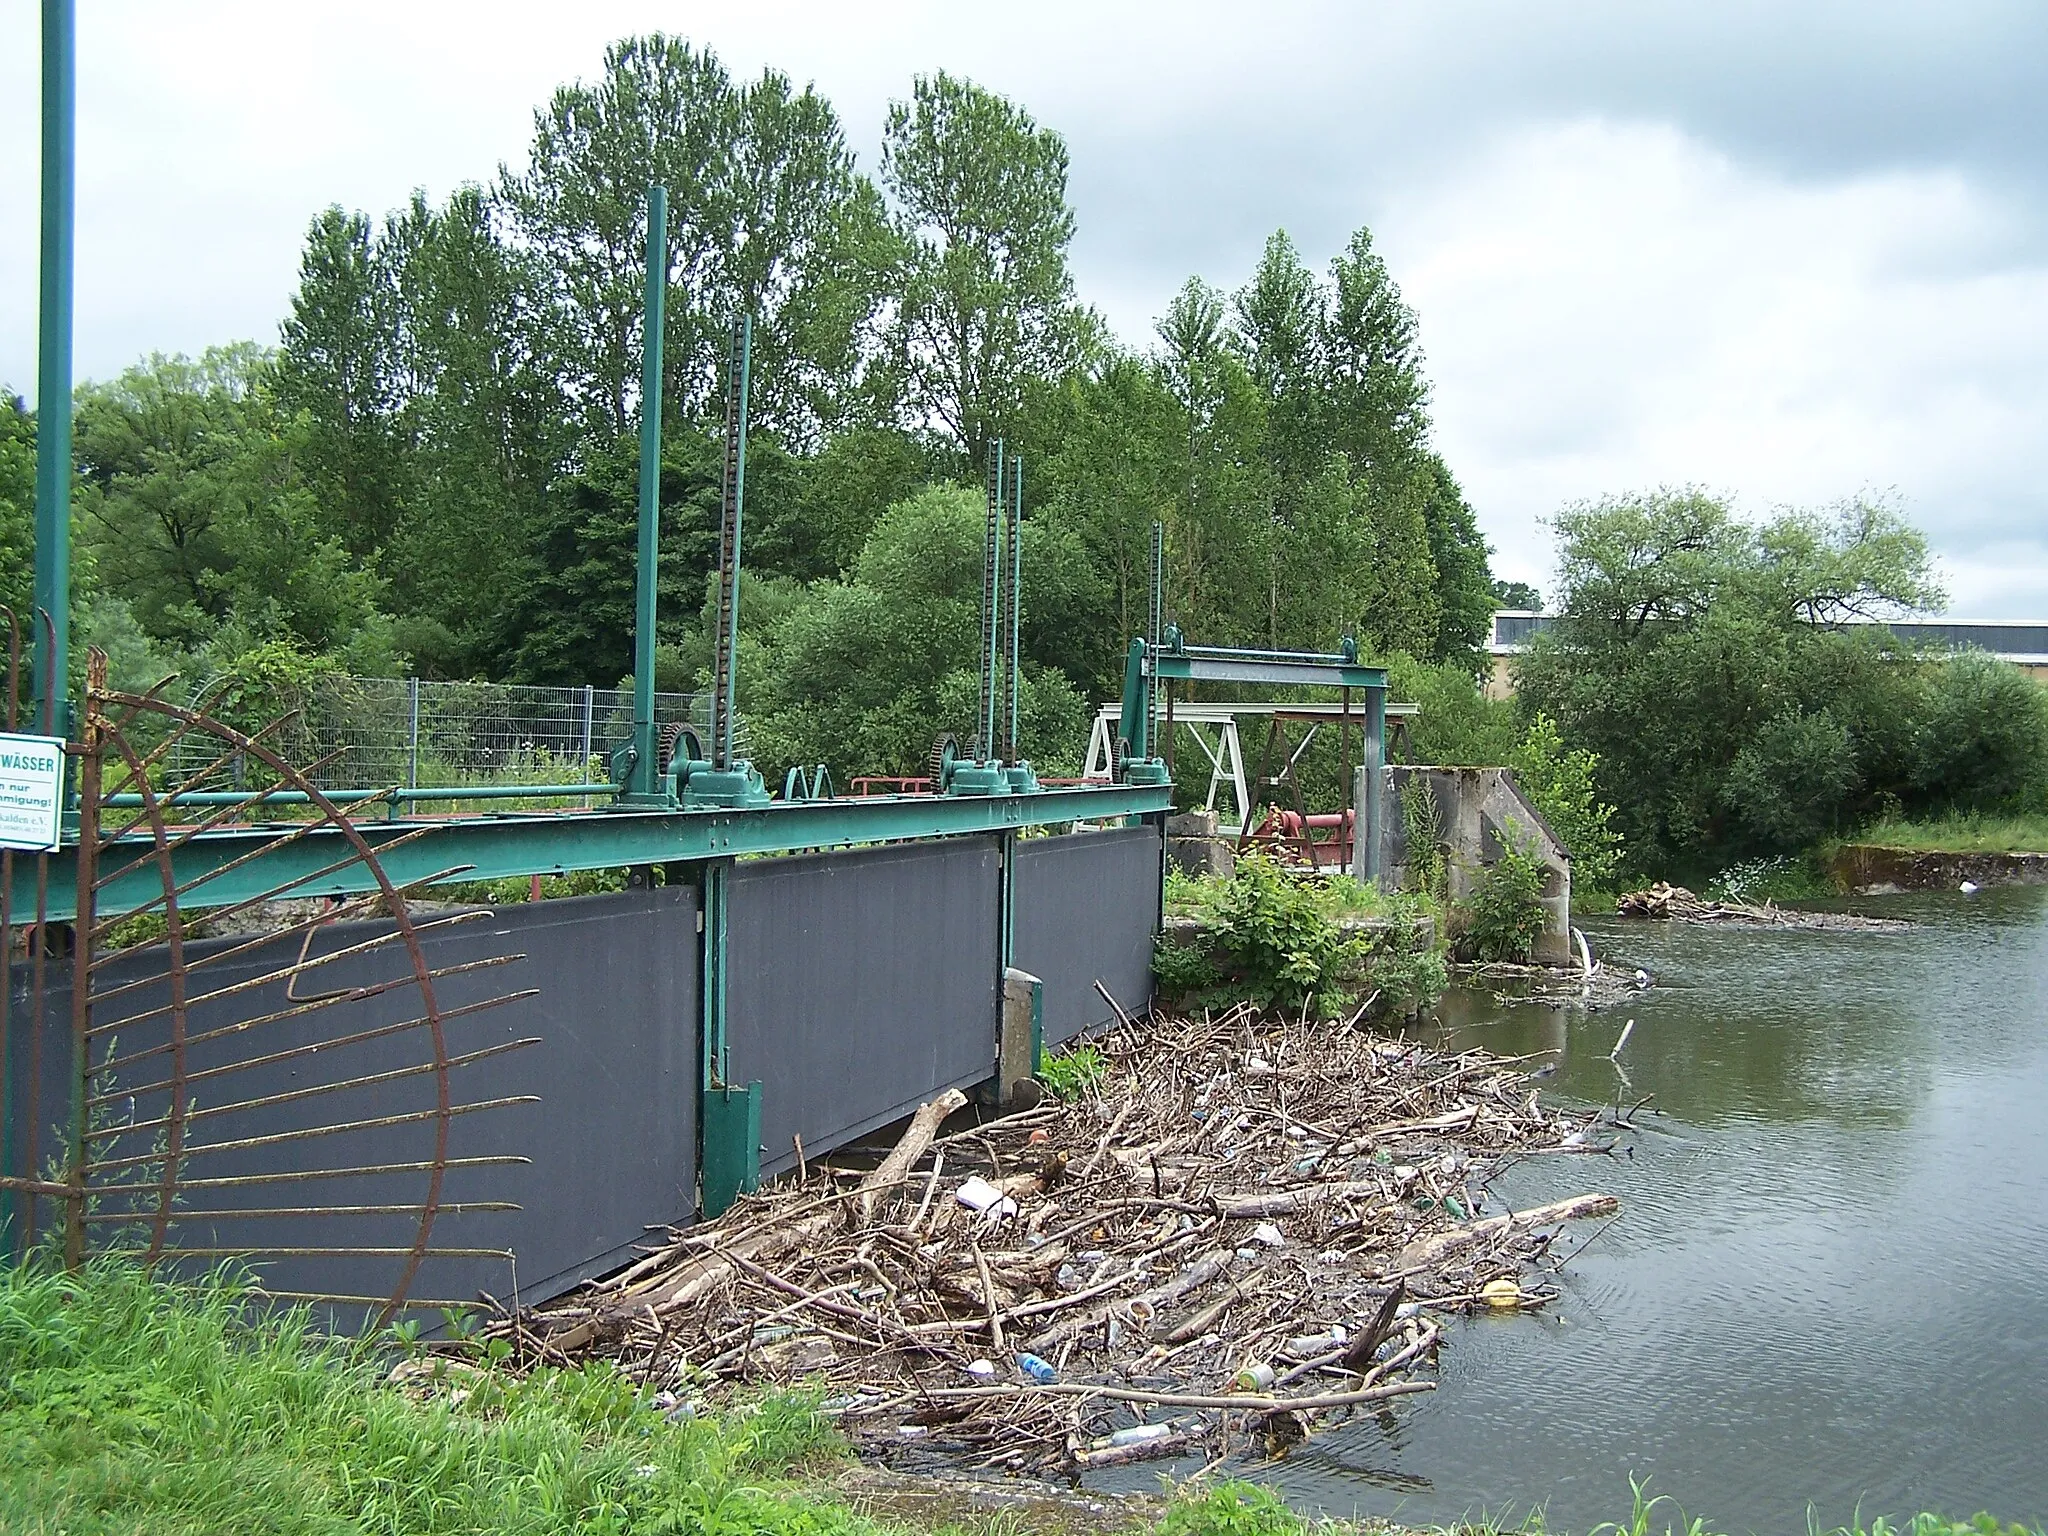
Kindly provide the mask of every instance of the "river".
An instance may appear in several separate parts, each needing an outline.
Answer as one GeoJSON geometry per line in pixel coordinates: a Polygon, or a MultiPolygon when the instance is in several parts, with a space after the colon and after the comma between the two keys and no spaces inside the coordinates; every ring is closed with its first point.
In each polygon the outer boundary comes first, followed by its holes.
{"type": "Polygon", "coordinates": [[[1810,1510],[1824,1530],[1861,1515],[1989,1511],[2036,1525],[2048,1514],[2048,888],[1889,898],[1862,908],[1914,920],[1906,932],[1783,932],[1605,921],[1589,931],[1606,962],[1643,965],[1658,985],[1626,1006],[1596,1013],[1502,1004],[1486,992],[1454,992],[1441,1008],[1449,1040],[1510,1053],[1560,1049],[1549,1095],[1587,1103],[1656,1096],[1627,1158],[1552,1157],[1511,1170],[1495,1187],[1517,1207],[1580,1189],[1617,1193],[1624,1213],[1562,1270],[1562,1298],[1547,1314],[1475,1318],[1452,1329],[1436,1393],[1318,1438],[1286,1462],[1254,1471],[1302,1508],[1428,1524],[1541,1509],[1549,1530],[1578,1532],[1628,1513],[1631,1473],[1718,1531],[1804,1531],[1810,1510]],[[1637,1022],[1617,1070],[1605,1059],[1628,1017],[1637,1022]]]}

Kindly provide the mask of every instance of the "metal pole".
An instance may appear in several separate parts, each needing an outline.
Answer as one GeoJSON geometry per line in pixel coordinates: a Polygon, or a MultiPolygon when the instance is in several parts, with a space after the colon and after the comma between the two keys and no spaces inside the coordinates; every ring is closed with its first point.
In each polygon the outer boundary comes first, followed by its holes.
{"type": "Polygon", "coordinates": [[[407,782],[409,788],[418,788],[419,732],[419,711],[420,689],[419,678],[408,678],[408,710],[409,716],[408,739],[408,771],[407,782]]]}
{"type": "Polygon", "coordinates": [[[1366,688],[1361,758],[1354,793],[1358,803],[1354,813],[1354,826],[1357,833],[1352,862],[1354,876],[1362,882],[1377,883],[1381,874],[1381,844],[1383,809],[1385,690],[1382,686],[1366,688]]]}
{"type": "Polygon", "coordinates": [[[988,489],[985,534],[983,600],[980,643],[981,673],[974,755],[978,761],[995,757],[998,751],[995,728],[998,710],[996,681],[1000,654],[998,647],[1000,591],[998,579],[1003,492],[1004,444],[999,437],[988,448],[988,489]]]}
{"type": "MultiPolygon", "coordinates": [[[[594,686],[586,683],[583,689],[583,703],[579,782],[586,784],[590,782],[590,766],[593,736],[594,686]]],[[[584,809],[590,808],[587,796],[582,804],[584,809]]]]}
{"type": "Polygon", "coordinates": [[[628,786],[629,793],[652,798],[659,788],[654,706],[655,632],[657,598],[664,316],[667,273],[667,191],[657,184],[648,190],[640,433],[638,558],[635,622],[634,706],[634,763],[628,786]]]}
{"type": "Polygon", "coordinates": [[[1012,492],[1008,518],[1009,562],[1009,624],[1007,660],[1009,686],[1006,761],[1013,764],[1019,763],[1020,614],[1021,610],[1021,509],[1023,493],[1023,461],[1019,454],[1013,458],[1012,492]]]}
{"type": "Polygon", "coordinates": [[[38,709],[63,734],[68,693],[72,352],[75,179],[75,14],[73,0],[43,0],[40,320],[37,416],[37,464],[32,628],[35,654],[34,676],[38,709]],[[47,614],[47,627],[36,618],[47,614]]]}
{"type": "Polygon", "coordinates": [[[729,367],[725,491],[721,527],[719,606],[715,641],[712,764],[718,772],[732,768],[743,529],[744,480],[751,362],[751,315],[735,321],[729,367]]]}

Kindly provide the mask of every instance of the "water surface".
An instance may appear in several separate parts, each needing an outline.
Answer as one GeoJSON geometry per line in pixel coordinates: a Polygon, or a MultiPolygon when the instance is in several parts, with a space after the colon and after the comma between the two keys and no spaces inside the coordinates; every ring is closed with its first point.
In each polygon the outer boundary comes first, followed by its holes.
{"type": "Polygon", "coordinates": [[[1449,1040],[1513,1053],[1558,1048],[1550,1095],[1594,1103],[1656,1096],[1630,1159],[1547,1157],[1511,1170],[1495,1187],[1516,1206],[1594,1188],[1620,1195],[1624,1215],[1563,1269],[1561,1299],[1547,1315],[1474,1319],[1453,1328],[1437,1392],[1322,1438],[1264,1475],[1299,1506],[1433,1523],[1544,1506],[1549,1529],[1578,1531],[1627,1513],[1631,1473],[1722,1531],[1804,1531],[1810,1506],[1824,1529],[1862,1514],[1988,1510],[2035,1525],[2048,1516],[2048,888],[1866,901],[1862,908],[1916,921],[1904,932],[1778,932],[1615,922],[1593,926],[1596,951],[1649,968],[1660,985],[1623,1008],[1586,1015],[1456,993],[1442,1007],[1449,1040]],[[1618,1074],[1605,1058],[1629,1016],[1637,1021],[1618,1074]]]}

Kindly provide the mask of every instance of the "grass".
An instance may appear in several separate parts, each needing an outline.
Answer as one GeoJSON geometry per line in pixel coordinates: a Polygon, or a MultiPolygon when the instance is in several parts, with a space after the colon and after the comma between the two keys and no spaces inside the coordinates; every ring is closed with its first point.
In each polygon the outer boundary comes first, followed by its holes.
{"type": "Polygon", "coordinates": [[[1070,1102],[1079,1098],[1108,1075],[1108,1063],[1096,1046],[1087,1042],[1079,1042],[1042,1057],[1038,1075],[1045,1087],[1060,1100],[1070,1102]]]}
{"type": "Polygon", "coordinates": [[[777,1486],[804,1466],[834,1453],[838,1438],[806,1399],[768,1399],[750,1416],[671,1423],[609,1366],[545,1372],[522,1379],[489,1372],[465,1400],[417,1402],[380,1384],[387,1361],[365,1347],[314,1337],[301,1316],[256,1319],[235,1286],[219,1281],[173,1289],[120,1262],[104,1261],[74,1277],[32,1266],[0,1276],[0,1531],[47,1533],[395,1533],[780,1533],[784,1536],[854,1536],[877,1529],[849,1510],[777,1486]]]}
{"type": "MultiPolygon", "coordinates": [[[[460,1373],[467,1389],[418,1400],[384,1385],[389,1349],[315,1336],[302,1314],[257,1315],[237,1286],[219,1278],[195,1285],[162,1284],[122,1261],[103,1260],[72,1276],[33,1263],[0,1273],[0,1531],[36,1536],[230,1536],[526,1536],[573,1532],[604,1536],[900,1536],[909,1528],[859,1513],[819,1487],[843,1461],[844,1446],[812,1398],[784,1395],[762,1399],[747,1410],[672,1423],[610,1366],[538,1371],[522,1379],[492,1368],[460,1373]]],[[[1229,1480],[1183,1488],[1152,1526],[1159,1536],[1338,1536],[1360,1528],[1305,1520],[1265,1487],[1229,1480]]],[[[1707,1527],[1637,1487],[1630,1517],[1598,1527],[1591,1536],[1706,1536],[1707,1527]]],[[[1876,1520],[1830,1536],[2042,1536],[1980,1516],[1968,1524],[1926,1514],[1899,1526],[1876,1520]]],[[[998,1513],[939,1530],[997,1536],[1016,1522],[998,1513]]],[[[1459,1528],[1455,1536],[1499,1536],[1492,1526],[1459,1528]]],[[[1539,1534],[1540,1519],[1514,1529],[1539,1534]]],[[[1074,1532],[1101,1525],[1076,1518],[1074,1532]]]]}
{"type": "Polygon", "coordinates": [[[1926,821],[1885,819],[1844,840],[1851,843],[1930,852],[2048,852],[2048,814],[1994,816],[1990,815],[1959,814],[1926,821]]]}

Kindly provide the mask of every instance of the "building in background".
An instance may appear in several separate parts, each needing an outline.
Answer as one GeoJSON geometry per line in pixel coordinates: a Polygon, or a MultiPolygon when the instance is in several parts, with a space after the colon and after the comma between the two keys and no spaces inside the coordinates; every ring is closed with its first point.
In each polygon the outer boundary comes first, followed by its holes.
{"type": "MultiPolygon", "coordinates": [[[[1912,619],[1880,622],[1901,640],[1932,647],[1979,649],[2017,665],[2043,684],[2048,684],[2048,620],[2006,620],[1912,619]]],[[[1503,699],[1513,696],[1512,658],[1527,648],[1532,638],[1555,623],[1555,617],[1531,610],[1505,609],[1494,612],[1489,644],[1490,666],[1485,688],[1488,698],[1503,699]]]]}

